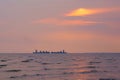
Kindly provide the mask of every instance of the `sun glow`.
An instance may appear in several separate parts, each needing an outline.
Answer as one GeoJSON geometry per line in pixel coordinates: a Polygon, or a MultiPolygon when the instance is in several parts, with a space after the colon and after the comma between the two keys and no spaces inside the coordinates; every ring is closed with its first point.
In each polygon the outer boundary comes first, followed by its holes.
{"type": "Polygon", "coordinates": [[[68,14],[66,15],[69,16],[83,16],[91,14],[95,13],[94,12],[90,10],[82,8],[75,10],[68,14]]]}
{"type": "Polygon", "coordinates": [[[81,8],[74,10],[64,15],[67,16],[84,16],[97,14],[107,12],[113,11],[114,9],[113,8],[111,9],[106,8],[102,9],[103,8],[90,9],[84,8],[81,8]]]}

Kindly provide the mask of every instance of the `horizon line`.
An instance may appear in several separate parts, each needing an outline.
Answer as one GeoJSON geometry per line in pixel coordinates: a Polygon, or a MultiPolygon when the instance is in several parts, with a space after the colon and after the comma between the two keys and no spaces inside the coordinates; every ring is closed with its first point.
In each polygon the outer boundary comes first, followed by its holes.
{"type": "MultiPolygon", "coordinates": [[[[92,53],[99,53],[97,54],[104,53],[120,53],[120,52],[66,52],[69,54],[79,54],[92,53]]],[[[34,54],[31,52],[0,52],[0,54],[8,54],[6,53],[13,54],[17,54],[15,53],[20,54],[34,54]]]]}

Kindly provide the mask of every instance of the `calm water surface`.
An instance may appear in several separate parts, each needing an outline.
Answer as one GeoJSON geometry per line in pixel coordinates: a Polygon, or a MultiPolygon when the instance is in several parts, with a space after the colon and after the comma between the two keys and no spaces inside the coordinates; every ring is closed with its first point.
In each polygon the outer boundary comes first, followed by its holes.
{"type": "Polygon", "coordinates": [[[85,53],[87,54],[0,54],[0,80],[103,80],[112,80],[112,79],[116,80],[120,80],[120,54],[112,53],[108,53],[104,54],[102,53],[96,54],[88,53],[90,54],[85,53]]]}

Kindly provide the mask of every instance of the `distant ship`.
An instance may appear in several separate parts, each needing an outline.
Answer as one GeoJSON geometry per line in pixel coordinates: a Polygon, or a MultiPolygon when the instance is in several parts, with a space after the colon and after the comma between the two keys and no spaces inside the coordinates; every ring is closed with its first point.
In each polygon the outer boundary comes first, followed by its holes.
{"type": "Polygon", "coordinates": [[[32,53],[35,54],[65,54],[68,53],[63,50],[61,51],[55,51],[57,52],[51,51],[52,52],[48,51],[40,51],[36,50],[32,53]]]}

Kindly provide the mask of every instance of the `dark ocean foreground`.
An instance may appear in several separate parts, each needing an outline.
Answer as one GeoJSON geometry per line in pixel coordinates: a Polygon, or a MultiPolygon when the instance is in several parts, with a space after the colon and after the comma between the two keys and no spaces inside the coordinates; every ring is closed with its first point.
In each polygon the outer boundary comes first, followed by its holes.
{"type": "Polygon", "coordinates": [[[23,54],[0,54],[0,80],[120,80],[120,54],[116,53],[96,53],[75,54],[25,54],[21,53],[23,54]]]}

